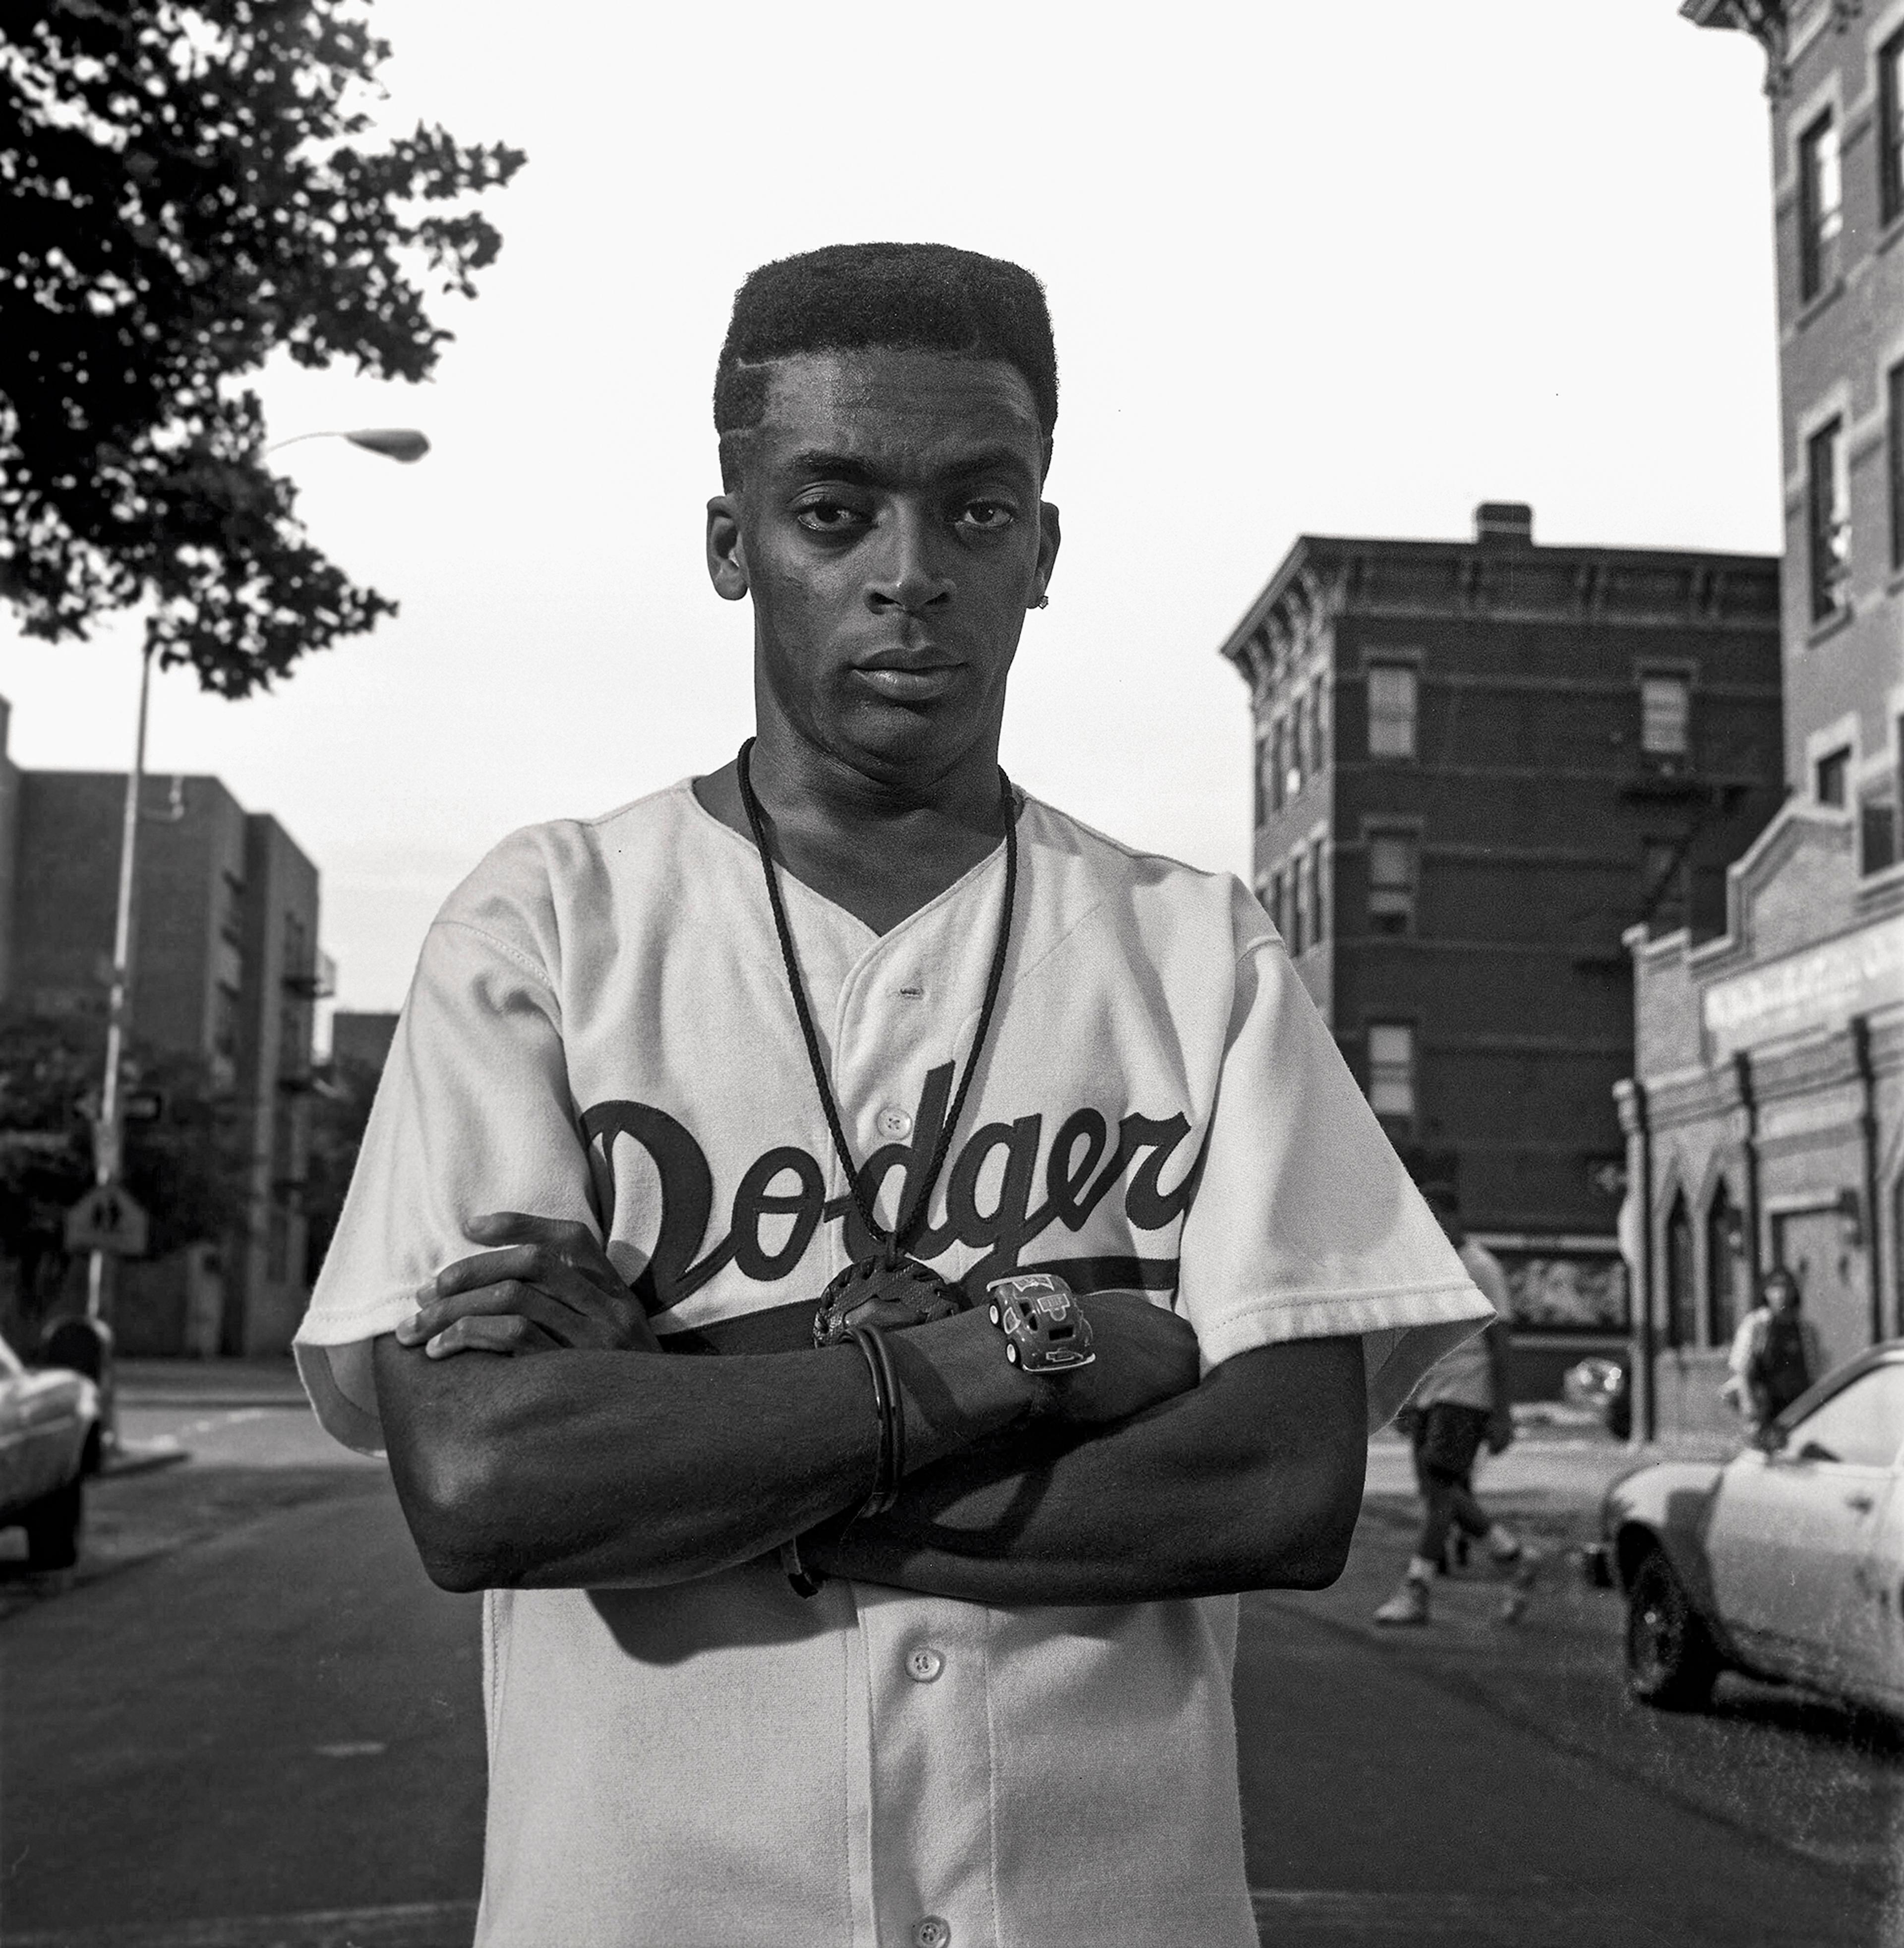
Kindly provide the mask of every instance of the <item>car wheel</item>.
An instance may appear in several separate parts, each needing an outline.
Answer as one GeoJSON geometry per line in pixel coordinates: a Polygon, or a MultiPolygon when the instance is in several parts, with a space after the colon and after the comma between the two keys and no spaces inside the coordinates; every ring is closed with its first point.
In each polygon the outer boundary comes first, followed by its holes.
{"type": "Polygon", "coordinates": [[[70,1568],[76,1562],[83,1518],[83,1491],[82,1481],[77,1477],[32,1506],[23,1516],[29,1568],[46,1571],[70,1568]]]}
{"type": "Polygon", "coordinates": [[[1643,1559],[1633,1580],[1629,1596],[1626,1639],[1627,1683],[1633,1697],[1661,1709],[1698,1709],[1708,1701],[1722,1663],[1709,1631],[1695,1609],[1680,1579],[1663,1553],[1655,1549],[1643,1559]]]}

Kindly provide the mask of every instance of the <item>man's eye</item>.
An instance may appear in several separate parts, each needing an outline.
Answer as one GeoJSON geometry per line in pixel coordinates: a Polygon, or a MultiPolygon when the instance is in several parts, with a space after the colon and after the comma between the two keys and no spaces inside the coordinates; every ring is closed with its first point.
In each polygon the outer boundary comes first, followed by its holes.
{"type": "Polygon", "coordinates": [[[796,523],[811,532],[840,534],[855,532],[867,525],[867,516],[859,510],[836,501],[826,500],[804,503],[794,511],[796,523]]]}
{"type": "Polygon", "coordinates": [[[960,525],[978,532],[999,532],[1008,529],[1016,519],[1016,510],[1010,504],[999,501],[981,500],[967,503],[960,514],[960,525]]]}

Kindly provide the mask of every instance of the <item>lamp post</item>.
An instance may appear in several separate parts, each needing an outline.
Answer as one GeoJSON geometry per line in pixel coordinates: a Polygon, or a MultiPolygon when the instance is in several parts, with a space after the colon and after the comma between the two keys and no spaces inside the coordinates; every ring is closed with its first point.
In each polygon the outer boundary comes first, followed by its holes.
{"type": "MultiPolygon", "coordinates": [[[[153,648],[149,641],[143,649],[135,749],[124,799],[105,1056],[94,1137],[95,1183],[103,1189],[115,1186],[122,1175],[124,1113],[121,1072],[131,1025],[136,920],[138,847],[153,648]]],[[[265,454],[305,439],[334,437],[405,464],[415,462],[429,451],[429,442],[423,433],[413,428],[389,428],[316,432],[296,436],[263,448],[265,454]]],[[[88,1255],[86,1317],[102,1329],[109,1295],[108,1254],[95,1249],[88,1255]]],[[[108,1426],[108,1438],[116,1438],[116,1428],[108,1426]]]]}

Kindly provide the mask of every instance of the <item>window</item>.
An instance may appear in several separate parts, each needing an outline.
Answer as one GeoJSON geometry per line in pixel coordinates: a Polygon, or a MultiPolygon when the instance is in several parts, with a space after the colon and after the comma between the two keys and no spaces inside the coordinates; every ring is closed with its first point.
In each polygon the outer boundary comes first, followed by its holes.
{"type": "Polygon", "coordinates": [[[1367,1029],[1368,1090],[1369,1104],[1377,1115],[1412,1121],[1416,1112],[1414,1030],[1411,1024],[1370,1024],[1367,1029]]]}
{"type": "Polygon", "coordinates": [[[1689,681],[1685,677],[1675,675],[1649,675],[1641,680],[1641,744],[1643,752],[1656,757],[1684,757],[1689,749],[1689,681]]]}
{"type": "Polygon", "coordinates": [[[1372,933],[1404,934],[1412,932],[1415,921],[1418,859],[1417,841],[1412,834],[1403,833],[1375,833],[1370,836],[1368,851],[1368,926],[1372,933]]]}
{"type": "Polygon", "coordinates": [[[1267,907],[1270,916],[1279,933],[1286,939],[1287,935],[1285,904],[1286,894],[1285,875],[1280,869],[1270,874],[1267,907]]]}
{"type": "Polygon", "coordinates": [[[1815,796],[1819,805],[1841,807],[1847,803],[1847,788],[1850,752],[1848,747],[1842,747],[1817,759],[1815,768],[1815,796]]]}
{"type": "Polygon", "coordinates": [[[1837,132],[1833,114],[1828,109],[1801,135],[1799,143],[1800,294],[1802,300],[1816,296],[1837,274],[1837,242],[1842,228],[1842,192],[1837,132]]]}
{"type": "Polygon", "coordinates": [[[1859,805],[1859,854],[1861,873],[1868,875],[1883,871],[1898,861],[1897,808],[1888,797],[1873,797],[1864,799],[1859,805]]]}
{"type": "Polygon", "coordinates": [[[1323,842],[1319,839],[1312,847],[1308,858],[1311,884],[1311,927],[1313,943],[1320,945],[1328,935],[1326,907],[1326,856],[1323,842]]]}
{"type": "Polygon", "coordinates": [[[1368,669],[1368,750],[1372,757],[1412,759],[1416,755],[1419,675],[1412,665],[1376,663],[1368,669]]]}
{"type": "Polygon", "coordinates": [[[228,871],[222,876],[219,920],[221,937],[234,947],[242,945],[244,886],[241,879],[228,871]]]}
{"type": "Polygon", "coordinates": [[[1904,29],[1899,30],[1880,49],[1878,54],[1878,145],[1881,218],[1886,224],[1904,213],[1904,29]]]}
{"type": "Polygon", "coordinates": [[[1310,888],[1308,856],[1299,853],[1292,861],[1291,870],[1293,895],[1292,923],[1288,938],[1290,951],[1293,956],[1301,956],[1312,943],[1310,925],[1310,888]]]}
{"type": "Polygon", "coordinates": [[[1904,569],[1904,362],[1892,368],[1887,375],[1887,470],[1888,473],[1890,562],[1893,569],[1904,569]]]}
{"type": "Polygon", "coordinates": [[[1269,759],[1269,740],[1267,730],[1259,730],[1255,744],[1253,824],[1260,829],[1266,821],[1269,799],[1268,771],[1269,759]]]}
{"type": "Polygon", "coordinates": [[[1285,786],[1287,796],[1292,799],[1301,793],[1304,783],[1304,765],[1307,735],[1308,708],[1307,696],[1298,696],[1292,706],[1288,749],[1288,774],[1285,786]]]}
{"type": "Polygon", "coordinates": [[[1657,936],[1676,931],[1688,924],[1687,869],[1688,848],[1685,840],[1675,838],[1650,839],[1645,842],[1642,869],[1642,917],[1650,934],[1657,936]]]}
{"type": "Polygon", "coordinates": [[[1832,1461],[1850,1466],[1881,1469],[1892,1466],[1904,1441],[1904,1363],[1891,1363],[1871,1370],[1837,1393],[1794,1426],[1785,1450],[1797,1458],[1832,1461]]]}
{"type": "Polygon", "coordinates": [[[1312,693],[1310,721],[1310,737],[1309,769],[1312,775],[1319,773],[1324,768],[1328,757],[1327,730],[1328,709],[1326,687],[1319,678],[1316,689],[1312,693]]]}
{"type": "Polygon", "coordinates": [[[1807,503],[1809,528],[1811,613],[1814,622],[1826,620],[1844,607],[1847,598],[1851,541],[1848,486],[1841,420],[1835,418],[1811,436],[1806,444],[1807,503]]]}
{"type": "Polygon", "coordinates": [[[1272,723],[1270,736],[1268,778],[1269,800],[1271,810],[1279,810],[1285,802],[1285,752],[1286,728],[1284,721],[1279,718],[1272,723]]]}
{"type": "Polygon", "coordinates": [[[228,1061],[234,1059],[237,1051],[240,995],[237,989],[222,984],[216,989],[213,998],[213,1050],[216,1055],[228,1061]]]}
{"type": "Polygon", "coordinates": [[[1744,1286],[1743,1216],[1731,1198],[1727,1185],[1720,1182],[1707,1214],[1707,1344],[1716,1347],[1729,1347],[1740,1320],[1739,1298],[1744,1286]]]}
{"type": "Polygon", "coordinates": [[[1665,1238],[1665,1332],[1668,1345],[1676,1348],[1695,1344],[1693,1277],[1693,1229],[1683,1192],[1676,1196],[1668,1215],[1665,1238]]]}

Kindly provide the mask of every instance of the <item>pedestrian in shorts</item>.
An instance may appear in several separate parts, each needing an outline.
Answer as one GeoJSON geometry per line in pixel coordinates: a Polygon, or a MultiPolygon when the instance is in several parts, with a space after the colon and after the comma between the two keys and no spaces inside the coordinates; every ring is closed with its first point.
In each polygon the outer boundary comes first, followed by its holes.
{"type": "Polygon", "coordinates": [[[1425,1199],[1475,1284],[1496,1308],[1496,1321],[1438,1360],[1415,1389],[1404,1414],[1412,1432],[1414,1468],[1425,1512],[1420,1536],[1400,1587],[1375,1613],[1375,1621],[1385,1626],[1413,1626],[1429,1621],[1431,1579],[1443,1568],[1450,1541],[1456,1537],[1485,1543],[1493,1561],[1504,1569],[1519,1565],[1525,1552],[1521,1540],[1487,1515],[1473,1490],[1472,1471],[1483,1446],[1493,1455],[1504,1452],[1514,1438],[1508,1369],[1509,1302],[1502,1268],[1490,1252],[1467,1236],[1452,1187],[1425,1186],[1425,1199]]]}

